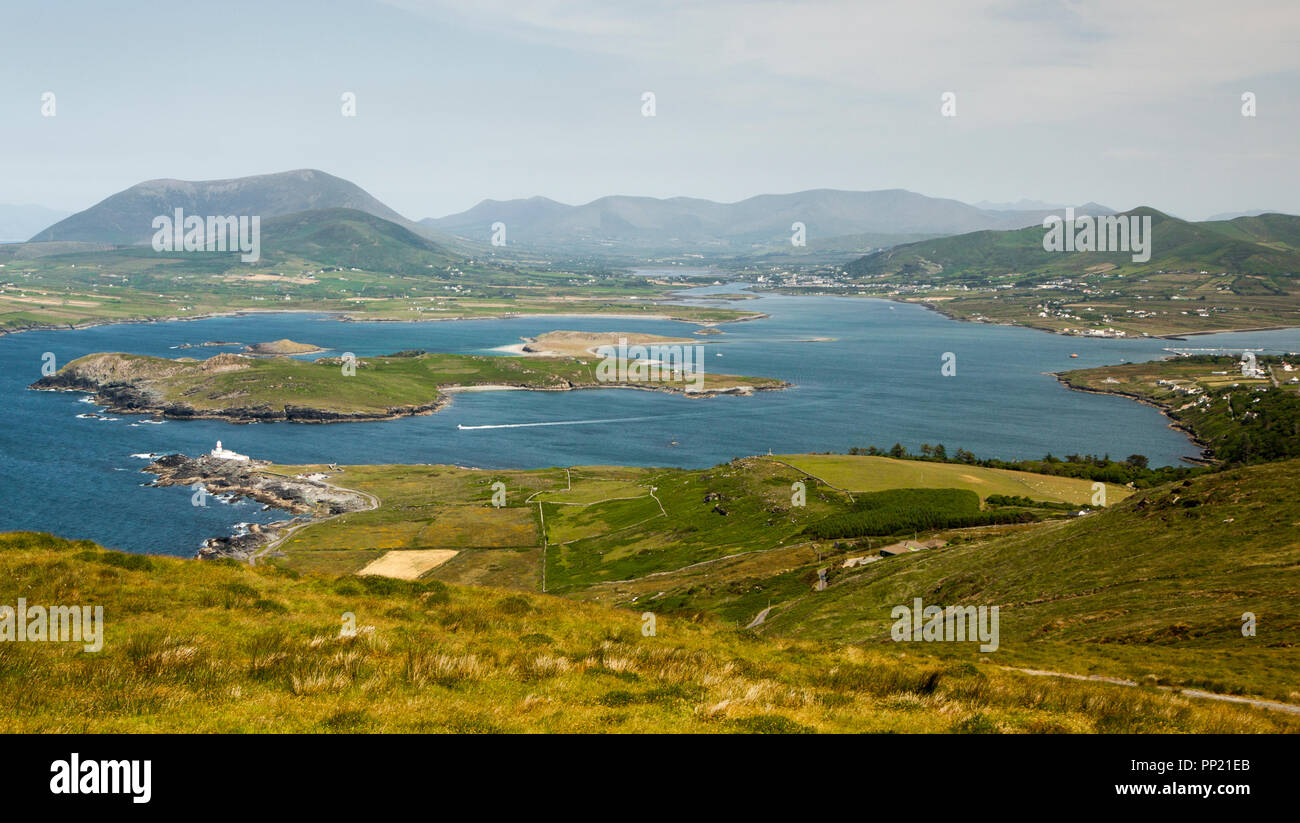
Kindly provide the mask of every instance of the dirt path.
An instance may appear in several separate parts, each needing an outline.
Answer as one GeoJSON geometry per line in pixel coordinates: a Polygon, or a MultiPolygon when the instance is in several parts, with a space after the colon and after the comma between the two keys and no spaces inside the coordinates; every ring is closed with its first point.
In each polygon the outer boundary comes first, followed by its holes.
{"type": "Polygon", "coordinates": [[[763,624],[773,607],[769,606],[759,612],[755,617],[746,627],[748,630],[754,628],[763,624]]]}
{"type": "MultiPolygon", "coordinates": [[[[1269,710],[1300,714],[1300,705],[1235,695],[1215,693],[1197,689],[1168,686],[1157,686],[1159,689],[1186,696],[1248,705],[1269,710]]],[[[1138,687],[1138,683],[1132,680],[1101,675],[1083,675],[1061,672],[1006,666],[1001,666],[1003,670],[1013,671],[1032,676],[1044,676],[1083,681],[1100,682],[1129,687],[1138,687]]]]}
{"type": "MultiPolygon", "coordinates": [[[[303,528],[330,520],[341,515],[333,515],[322,518],[314,518],[286,529],[283,534],[250,556],[248,562],[250,566],[255,566],[256,562],[281,545],[294,533],[303,528]]],[[[317,481],[337,491],[354,493],[366,498],[371,505],[366,509],[362,509],[357,511],[371,511],[379,508],[382,502],[376,495],[362,490],[343,487],[324,481],[317,481]]]]}

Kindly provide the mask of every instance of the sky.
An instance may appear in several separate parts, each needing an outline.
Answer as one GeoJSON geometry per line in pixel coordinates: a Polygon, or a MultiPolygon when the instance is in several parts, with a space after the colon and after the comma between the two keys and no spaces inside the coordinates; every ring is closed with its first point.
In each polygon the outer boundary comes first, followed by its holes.
{"type": "Polygon", "coordinates": [[[1293,0],[942,2],[881,0],[594,2],[590,0],[337,0],[212,3],[55,1],[7,5],[0,15],[0,203],[31,203],[75,212],[147,178],[218,179],[312,167],[349,179],[412,220],[462,211],[482,200],[542,196],[573,204],[612,194],[740,200],[758,194],[821,188],[868,190],[898,188],[971,202],[1033,199],[1064,203],[1095,201],[1120,210],[1146,204],[1188,219],[1261,207],[1300,214],[1300,7],[1293,0]],[[343,93],[356,95],[356,117],[342,115],[343,93]],[[54,93],[54,117],[43,116],[42,95],[54,93]],[[942,112],[944,93],[955,95],[955,117],[942,112]],[[645,92],[654,93],[655,116],[643,116],[645,92]],[[1254,95],[1254,116],[1242,116],[1245,93],[1254,95]]]}

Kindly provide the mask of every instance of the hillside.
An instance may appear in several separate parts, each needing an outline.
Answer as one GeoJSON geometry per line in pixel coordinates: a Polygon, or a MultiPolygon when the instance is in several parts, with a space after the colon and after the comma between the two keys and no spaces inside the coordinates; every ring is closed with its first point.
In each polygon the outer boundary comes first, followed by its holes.
{"type": "Polygon", "coordinates": [[[155,232],[151,222],[158,215],[171,215],[179,207],[188,215],[259,215],[264,219],[306,211],[336,208],[353,209],[402,225],[414,225],[351,182],[312,168],[291,171],[223,180],[193,181],[162,179],[139,183],[40,231],[32,237],[32,241],[75,241],[131,245],[148,244],[155,232]]]}
{"type": "MultiPolygon", "coordinates": [[[[803,591],[778,601],[761,631],[795,637],[865,643],[869,647],[897,648],[890,639],[891,609],[919,597],[934,605],[998,605],[1001,612],[1001,645],[994,658],[1005,664],[1142,679],[1149,675],[1165,683],[1300,703],[1300,661],[1293,651],[1300,640],[1300,620],[1293,606],[1300,594],[1300,539],[1296,521],[1300,506],[1300,461],[1294,460],[1196,477],[1139,493],[1095,515],[1034,526],[988,540],[970,540],[853,569],[834,568],[829,588],[820,592],[803,591]],[[1242,636],[1243,615],[1248,612],[1258,617],[1257,637],[1242,636]]],[[[979,655],[973,645],[936,642],[927,646],[969,660],[979,655]]]]}
{"type": "Polygon", "coordinates": [[[948,664],[915,652],[865,650],[842,645],[747,637],[717,626],[659,615],[651,632],[641,614],[534,594],[367,577],[299,575],[279,569],[122,554],[38,533],[0,534],[0,603],[101,605],[105,616],[101,651],[87,652],[76,642],[0,643],[0,731],[11,732],[734,732],[1238,732],[1295,731],[1295,718],[1158,692],[1087,683],[1049,682],[978,663],[948,664]]]}
{"type": "Polygon", "coordinates": [[[543,197],[506,201],[486,200],[463,213],[422,221],[422,225],[485,241],[494,222],[506,223],[508,241],[541,246],[577,246],[592,252],[616,247],[628,249],[690,249],[732,254],[770,247],[790,247],[791,226],[795,221],[806,224],[809,245],[840,237],[838,247],[857,247],[852,235],[884,246],[917,235],[944,235],[983,229],[1009,229],[1039,223],[1048,210],[1001,211],[976,208],[954,200],[933,198],[900,189],[864,192],[823,189],[786,194],[759,195],[732,204],[687,197],[664,198],[609,196],[581,205],[566,205],[543,197]]]}
{"type": "Polygon", "coordinates": [[[262,222],[262,250],[268,264],[303,260],[322,265],[406,274],[427,274],[430,268],[442,268],[460,261],[459,257],[438,244],[390,220],[353,208],[326,208],[276,217],[262,222]]]}
{"type": "Polygon", "coordinates": [[[1041,223],[1014,231],[982,231],[903,245],[862,257],[845,267],[848,274],[858,277],[893,275],[949,280],[1013,273],[1028,275],[1058,275],[1083,274],[1089,267],[1106,266],[1121,272],[1192,269],[1241,274],[1292,275],[1300,271],[1300,217],[1277,214],[1215,222],[1192,223],[1143,207],[1122,214],[1151,218],[1153,237],[1149,262],[1132,262],[1132,252],[1061,253],[1043,250],[1044,230],[1041,223]]]}
{"type": "MultiPolygon", "coordinates": [[[[654,596],[658,579],[685,567],[705,567],[730,556],[766,556],[788,566],[792,557],[802,566],[831,546],[831,541],[816,541],[807,532],[825,520],[854,510],[856,497],[831,487],[791,465],[793,458],[749,457],[707,469],[646,468],[605,466],[505,471],[442,466],[279,466],[269,470],[280,474],[330,474],[330,483],[372,494],[382,502],[377,508],[311,524],[280,544],[281,562],[303,571],[355,572],[373,562],[448,550],[452,555],[432,555],[420,572],[448,582],[483,584],[584,595],[587,588],[605,583],[628,592],[627,580],[644,580],[654,596]],[[498,482],[505,488],[501,507],[487,505],[498,482]],[[802,506],[794,502],[795,483],[803,483],[802,506]]],[[[988,527],[1022,516],[1059,517],[1088,504],[1093,494],[1090,481],[962,465],[959,475],[943,471],[945,465],[864,458],[852,458],[873,476],[873,488],[905,497],[916,489],[945,489],[970,483],[985,493],[1009,492],[1033,499],[1031,504],[986,502],[981,509],[988,527]],[[911,468],[918,464],[925,470],[921,477],[911,468]]],[[[880,534],[913,537],[912,525],[875,530],[874,547],[891,541],[880,534]]],[[[845,551],[860,544],[864,553],[874,544],[869,537],[844,543],[845,551]]],[[[1111,485],[1108,495],[1118,500],[1127,490],[1111,485]]]]}

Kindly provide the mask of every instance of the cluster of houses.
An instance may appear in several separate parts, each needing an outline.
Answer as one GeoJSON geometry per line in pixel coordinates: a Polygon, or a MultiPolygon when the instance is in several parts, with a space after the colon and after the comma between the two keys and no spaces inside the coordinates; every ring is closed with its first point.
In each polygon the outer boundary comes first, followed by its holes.
{"type": "Polygon", "coordinates": [[[1191,396],[1204,394],[1204,390],[1198,385],[1185,386],[1174,380],[1164,379],[1158,379],[1156,385],[1167,388],[1176,393],[1191,396]]]}
{"type": "Polygon", "coordinates": [[[1127,332],[1108,327],[1104,329],[1081,329],[1066,327],[1061,330],[1064,334],[1078,336],[1110,338],[1124,338],[1128,336],[1127,332]]]}

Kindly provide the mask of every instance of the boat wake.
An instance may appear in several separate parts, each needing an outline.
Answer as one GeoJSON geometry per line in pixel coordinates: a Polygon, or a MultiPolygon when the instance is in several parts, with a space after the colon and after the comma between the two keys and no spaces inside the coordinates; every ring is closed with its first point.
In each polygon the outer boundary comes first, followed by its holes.
{"type": "Polygon", "coordinates": [[[654,419],[650,417],[630,417],[626,418],[598,419],[567,421],[557,421],[499,424],[471,425],[458,424],[457,428],[461,430],[476,430],[509,428],[600,424],[609,423],[632,422],[654,419]]]}

